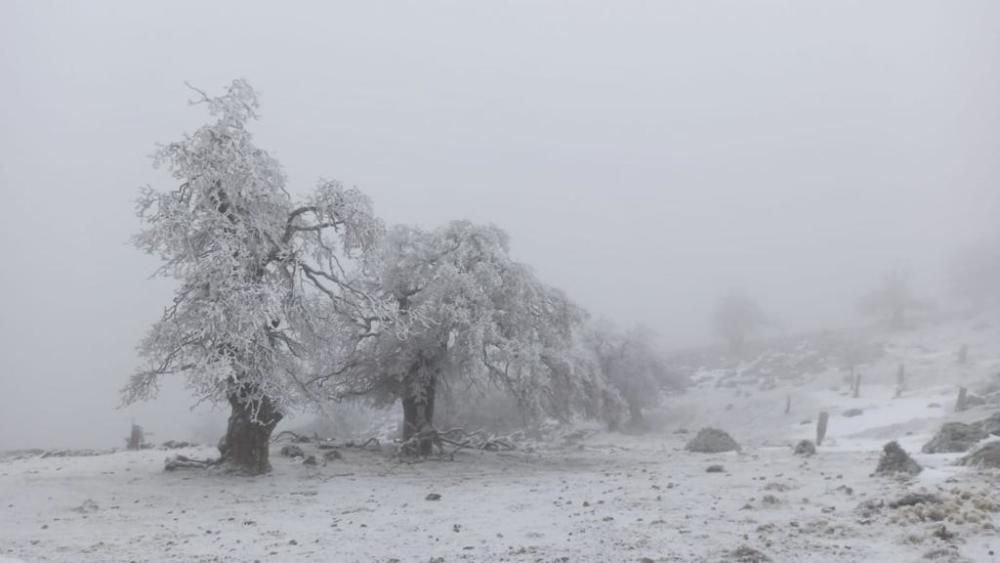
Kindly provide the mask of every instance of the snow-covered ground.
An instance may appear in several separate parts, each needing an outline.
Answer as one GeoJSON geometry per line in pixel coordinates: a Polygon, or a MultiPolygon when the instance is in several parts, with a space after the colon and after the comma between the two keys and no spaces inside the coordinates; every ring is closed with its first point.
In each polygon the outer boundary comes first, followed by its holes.
{"type": "MultiPolygon", "coordinates": [[[[973,382],[987,378],[997,362],[985,353],[963,374],[956,374],[951,340],[923,335],[924,342],[892,342],[893,355],[868,367],[860,399],[849,397],[837,374],[822,374],[794,386],[749,392],[704,384],[670,401],[656,418],[664,427],[642,437],[596,432],[580,440],[556,441],[534,451],[458,453],[453,461],[401,462],[388,453],[344,447],[342,459],[311,467],[272,452],[273,473],[259,478],[239,478],[196,470],[163,472],[163,460],[170,452],[151,450],[84,457],[28,457],[0,461],[0,562],[223,561],[423,562],[576,561],[754,561],[752,551],[733,551],[746,545],[780,562],[1000,561],[998,474],[952,465],[957,455],[925,455],[919,450],[944,420],[952,420],[956,380],[973,382]],[[882,445],[896,438],[926,469],[911,481],[872,476],[882,445]],[[726,429],[744,446],[741,453],[697,454],[683,450],[692,433],[705,424],[726,429]],[[831,412],[828,438],[815,457],[793,456],[791,444],[814,435],[816,413],[821,409],[831,412]],[[858,510],[867,501],[890,503],[908,492],[933,491],[945,501],[930,511],[923,506],[858,510]],[[897,361],[906,360],[913,387],[896,400],[891,383],[897,361]],[[792,413],[784,414],[785,395],[792,395],[792,413]],[[861,416],[843,416],[848,408],[862,408],[861,416]],[[705,472],[712,464],[722,464],[724,472],[705,472]]],[[[980,406],[958,419],[986,418],[996,407],[980,406]]],[[[215,455],[209,447],[179,451],[198,458],[215,455]]]]}

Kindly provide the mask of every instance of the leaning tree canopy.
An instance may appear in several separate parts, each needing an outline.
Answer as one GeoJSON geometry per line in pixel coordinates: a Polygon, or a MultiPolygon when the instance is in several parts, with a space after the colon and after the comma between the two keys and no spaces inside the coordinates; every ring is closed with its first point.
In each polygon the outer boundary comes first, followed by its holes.
{"type": "Polygon", "coordinates": [[[337,382],[340,396],[369,395],[387,402],[407,392],[406,386],[422,387],[430,377],[447,384],[461,380],[471,385],[491,385],[509,392],[532,411],[547,410],[557,393],[561,404],[568,390],[586,383],[599,387],[599,373],[578,355],[575,333],[587,315],[561,292],[541,282],[529,268],[511,258],[507,234],[496,226],[483,226],[464,221],[456,221],[432,231],[404,226],[391,229],[383,243],[381,284],[386,295],[392,297],[401,314],[410,317],[409,334],[404,341],[386,333],[368,352],[367,360],[337,382]]]}

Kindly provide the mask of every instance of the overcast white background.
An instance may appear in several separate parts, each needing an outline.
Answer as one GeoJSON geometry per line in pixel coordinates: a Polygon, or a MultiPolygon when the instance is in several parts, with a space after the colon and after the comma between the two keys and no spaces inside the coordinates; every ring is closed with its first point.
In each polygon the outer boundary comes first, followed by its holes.
{"type": "Polygon", "coordinates": [[[321,175],[357,185],[371,195],[385,220],[435,225],[457,217],[495,223],[510,231],[515,254],[598,315],[655,327],[665,348],[707,342],[712,301],[732,287],[744,287],[787,331],[848,323],[856,298],[890,268],[906,268],[922,292],[939,288],[944,258],[956,244],[988,231],[997,220],[1000,165],[1000,4],[989,0],[958,2],[288,2],[4,2],[0,9],[0,447],[120,445],[132,415],[163,439],[181,436],[195,421],[187,410],[193,400],[175,388],[157,404],[116,412],[117,391],[136,364],[134,346],[170,297],[171,284],[147,279],[157,265],[128,244],[138,225],[132,206],[138,185],[172,186],[148,161],[155,143],[172,141],[207,118],[202,107],[189,107],[185,80],[216,93],[234,77],[246,77],[261,92],[262,120],[255,125],[258,141],[285,164],[294,191],[310,188],[321,175]]]}

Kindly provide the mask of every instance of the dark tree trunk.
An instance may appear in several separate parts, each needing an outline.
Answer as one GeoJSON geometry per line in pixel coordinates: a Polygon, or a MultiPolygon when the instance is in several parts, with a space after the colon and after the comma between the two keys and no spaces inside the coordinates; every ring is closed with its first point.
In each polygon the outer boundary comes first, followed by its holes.
{"type": "Polygon", "coordinates": [[[404,415],[403,440],[405,442],[415,436],[423,434],[423,436],[417,439],[414,449],[415,453],[422,456],[432,455],[433,441],[432,435],[436,388],[436,377],[430,376],[423,384],[422,388],[414,388],[413,384],[407,385],[406,392],[402,400],[404,415]]]}
{"type": "Polygon", "coordinates": [[[263,396],[259,402],[248,402],[246,393],[235,390],[228,397],[232,409],[228,422],[227,430],[219,445],[221,456],[220,461],[239,471],[252,475],[259,475],[270,471],[269,454],[269,445],[272,432],[283,416],[276,408],[269,397],[263,396]],[[253,416],[256,409],[256,418],[253,416]]]}

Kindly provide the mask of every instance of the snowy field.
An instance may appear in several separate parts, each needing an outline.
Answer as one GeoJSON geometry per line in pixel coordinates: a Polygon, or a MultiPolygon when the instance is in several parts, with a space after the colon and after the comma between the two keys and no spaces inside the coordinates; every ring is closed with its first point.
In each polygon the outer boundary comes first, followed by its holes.
{"type": "MultiPolygon", "coordinates": [[[[762,561],[744,545],[779,562],[882,561],[1000,561],[995,511],[1000,503],[996,475],[952,465],[957,455],[920,455],[919,449],[950,409],[926,407],[942,390],[931,386],[900,400],[878,400],[891,389],[872,386],[863,400],[817,390],[801,397],[803,404],[822,404],[833,412],[828,441],[813,458],[794,456],[790,444],[813,431],[795,415],[772,414],[782,392],[752,396],[725,412],[692,414],[716,389],[696,390],[674,404],[676,416],[727,419],[727,429],[744,445],[742,453],[699,454],[683,451],[688,435],[673,427],[641,438],[596,432],[579,440],[563,440],[531,452],[463,452],[452,461],[400,462],[388,452],[343,448],[343,459],[311,467],[273,453],[274,472],[259,478],[235,478],[196,470],[163,472],[164,451],[123,452],[89,457],[33,457],[0,462],[0,556],[19,561],[227,561],[335,561],[339,562],[518,561],[762,561]],[[911,481],[871,477],[886,433],[899,433],[903,444],[926,469],[911,481]],[[909,492],[927,490],[945,499],[939,514],[922,512],[920,506],[864,512],[857,507],[866,501],[891,503],[909,492]],[[836,414],[838,407],[860,402],[881,412],[848,419],[836,414]],[[705,472],[712,464],[722,464],[722,473],[705,472]]],[[[215,455],[211,448],[191,448],[180,453],[204,457],[215,455]]],[[[990,411],[981,407],[967,416],[983,417],[990,411]]]]}

